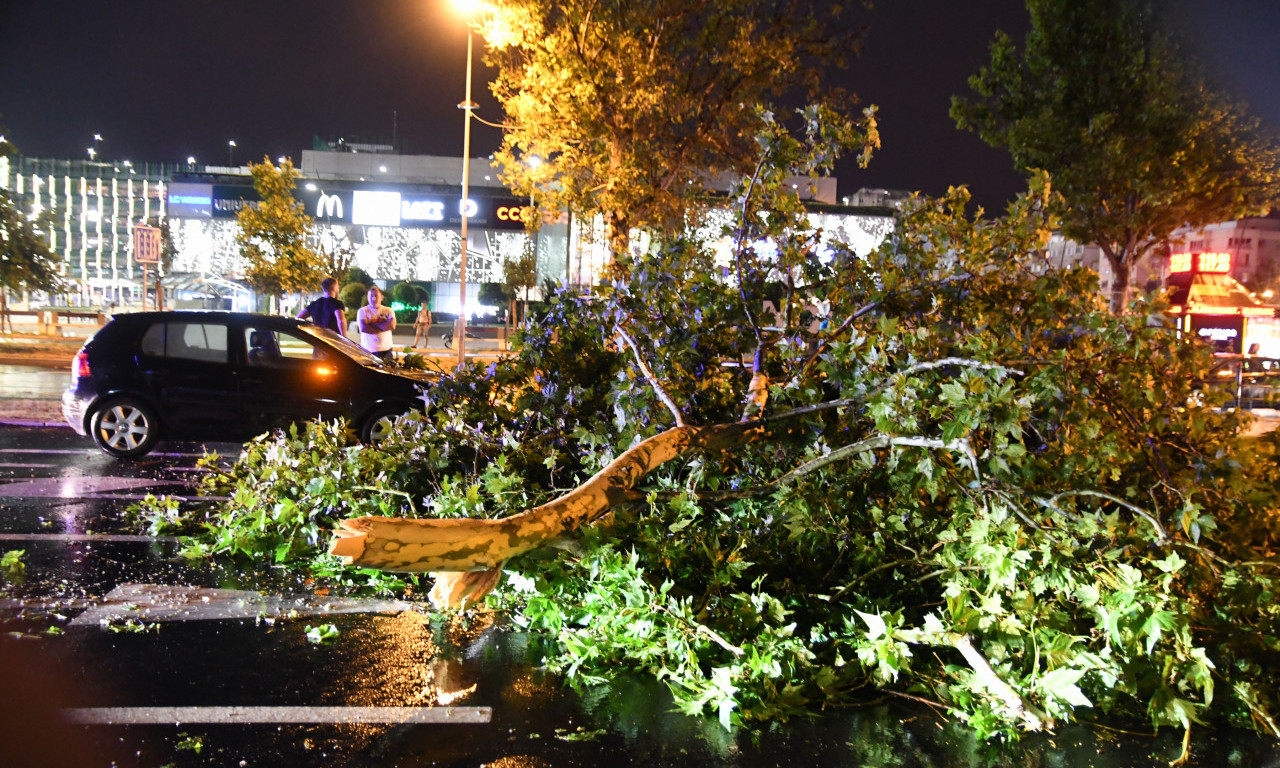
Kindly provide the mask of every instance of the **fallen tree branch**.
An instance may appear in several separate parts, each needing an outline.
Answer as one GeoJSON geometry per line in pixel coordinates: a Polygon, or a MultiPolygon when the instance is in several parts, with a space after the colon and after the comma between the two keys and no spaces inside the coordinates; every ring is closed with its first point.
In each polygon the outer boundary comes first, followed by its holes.
{"type": "Polygon", "coordinates": [[[560,536],[632,497],[631,490],[650,471],[668,461],[693,450],[710,450],[743,443],[767,432],[766,427],[759,421],[702,427],[676,426],[631,448],[574,490],[534,509],[502,519],[417,519],[366,517],[342,520],[329,553],[346,558],[349,564],[390,571],[411,572],[445,572],[486,571],[499,567],[504,560],[542,545],[546,540],[560,536]]]}
{"type": "Polygon", "coordinates": [[[775,483],[785,486],[796,482],[800,477],[833,463],[863,452],[891,446],[917,447],[959,451],[965,455],[972,471],[980,480],[980,474],[976,456],[966,438],[949,442],[933,438],[878,435],[862,441],[841,447],[825,455],[800,466],[778,479],[775,483]]]}
{"type": "Polygon", "coordinates": [[[898,630],[893,637],[910,644],[949,646],[958,651],[975,674],[979,684],[999,701],[1009,715],[1020,721],[1027,730],[1037,731],[1054,728],[1054,720],[1027,701],[993,669],[981,652],[974,646],[972,638],[966,633],[928,633],[917,630],[898,630]]]}
{"type": "Polygon", "coordinates": [[[652,371],[644,361],[636,343],[620,325],[615,327],[616,332],[627,344],[631,349],[635,357],[637,365],[659,398],[672,413],[677,427],[685,427],[685,421],[682,413],[662,386],[660,382],[652,371]]]}

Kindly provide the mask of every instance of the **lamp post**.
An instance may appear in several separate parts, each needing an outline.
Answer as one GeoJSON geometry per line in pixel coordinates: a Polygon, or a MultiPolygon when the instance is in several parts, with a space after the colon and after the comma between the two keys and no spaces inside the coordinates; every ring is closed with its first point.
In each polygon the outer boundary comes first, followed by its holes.
{"type": "Polygon", "coordinates": [[[228,155],[229,159],[228,164],[230,166],[234,166],[233,157],[233,152],[237,145],[236,141],[234,139],[228,141],[228,155]]]}
{"type": "Polygon", "coordinates": [[[459,104],[459,108],[464,110],[464,133],[461,214],[460,286],[458,327],[456,336],[458,353],[457,364],[460,369],[465,363],[466,329],[467,321],[466,302],[468,220],[470,211],[469,201],[470,135],[472,112],[476,106],[471,97],[473,34],[468,24],[467,33],[467,53],[464,102],[459,104]]]}

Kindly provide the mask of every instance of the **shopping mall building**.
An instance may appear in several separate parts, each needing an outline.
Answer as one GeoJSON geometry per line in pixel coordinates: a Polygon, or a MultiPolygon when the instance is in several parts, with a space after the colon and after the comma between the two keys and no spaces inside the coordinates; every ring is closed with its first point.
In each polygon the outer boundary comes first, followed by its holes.
{"type": "MultiPolygon", "coordinates": [[[[68,293],[61,297],[15,297],[74,306],[133,305],[141,303],[143,272],[133,255],[134,226],[167,223],[175,252],[163,275],[166,304],[181,307],[216,307],[250,310],[258,303],[243,281],[243,265],[235,240],[238,210],[257,201],[248,168],[28,158],[0,158],[0,182],[22,209],[51,215],[50,246],[61,256],[68,293]]],[[[433,310],[457,312],[461,273],[462,159],[389,154],[383,146],[342,146],[342,151],[304,150],[295,194],[315,222],[317,245],[350,249],[355,263],[385,287],[406,279],[433,285],[433,310]]],[[[469,205],[466,277],[468,285],[503,281],[503,265],[532,245],[537,257],[539,284],[546,280],[569,286],[592,284],[607,256],[599,222],[563,214],[532,232],[526,224],[533,214],[528,199],[517,198],[502,185],[491,161],[473,158],[469,174],[469,205]]],[[[815,179],[797,186],[806,195],[815,226],[863,254],[872,250],[893,227],[891,209],[883,198],[856,206],[835,204],[835,179],[815,179]]]]}

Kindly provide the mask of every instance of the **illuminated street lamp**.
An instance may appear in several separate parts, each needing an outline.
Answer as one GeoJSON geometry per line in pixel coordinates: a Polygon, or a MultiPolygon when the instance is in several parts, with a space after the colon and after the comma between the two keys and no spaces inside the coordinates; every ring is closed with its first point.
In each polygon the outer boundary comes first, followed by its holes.
{"type": "Polygon", "coordinates": [[[228,141],[228,159],[229,157],[228,166],[234,166],[233,157],[233,152],[237,145],[236,141],[234,139],[228,141]]]}

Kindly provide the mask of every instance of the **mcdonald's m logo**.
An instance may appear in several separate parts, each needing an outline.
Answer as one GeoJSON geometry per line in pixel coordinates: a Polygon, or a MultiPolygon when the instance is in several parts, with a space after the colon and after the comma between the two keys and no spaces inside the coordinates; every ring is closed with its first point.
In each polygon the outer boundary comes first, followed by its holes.
{"type": "Polygon", "coordinates": [[[319,197],[316,207],[315,218],[324,218],[335,217],[341,219],[344,217],[344,212],[342,200],[339,196],[322,193],[319,197]]]}

